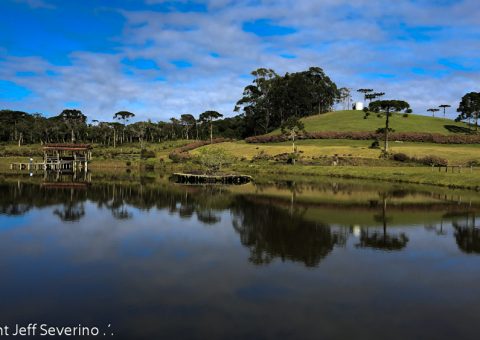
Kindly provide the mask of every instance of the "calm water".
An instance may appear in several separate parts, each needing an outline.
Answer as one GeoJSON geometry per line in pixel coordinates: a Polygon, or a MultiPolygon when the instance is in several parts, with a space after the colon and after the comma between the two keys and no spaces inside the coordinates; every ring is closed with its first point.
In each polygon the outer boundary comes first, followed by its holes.
{"type": "Polygon", "coordinates": [[[95,326],[112,338],[154,339],[279,338],[321,339],[340,338],[371,339],[404,339],[477,338],[480,313],[480,223],[474,220],[480,208],[480,198],[475,193],[447,191],[439,189],[344,182],[331,182],[315,185],[300,185],[290,182],[259,186],[211,187],[179,186],[158,178],[95,178],[88,184],[63,180],[7,176],[0,180],[0,326],[33,322],[59,326],[95,326]]]}

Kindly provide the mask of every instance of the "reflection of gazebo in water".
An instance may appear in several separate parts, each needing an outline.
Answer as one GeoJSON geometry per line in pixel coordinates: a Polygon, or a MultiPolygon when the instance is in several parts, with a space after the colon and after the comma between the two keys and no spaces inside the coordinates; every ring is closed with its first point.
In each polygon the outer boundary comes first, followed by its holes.
{"type": "Polygon", "coordinates": [[[43,147],[44,155],[44,170],[61,170],[72,169],[70,170],[82,169],[87,170],[89,161],[91,160],[91,146],[88,144],[47,144],[43,147]]]}

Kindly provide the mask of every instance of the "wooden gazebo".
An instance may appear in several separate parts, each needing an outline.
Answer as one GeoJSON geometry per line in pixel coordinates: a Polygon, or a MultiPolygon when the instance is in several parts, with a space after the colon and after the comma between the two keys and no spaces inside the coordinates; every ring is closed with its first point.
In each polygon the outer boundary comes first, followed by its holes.
{"type": "Polygon", "coordinates": [[[44,169],[59,170],[68,169],[72,169],[74,170],[80,168],[87,170],[89,161],[91,160],[91,145],[87,144],[47,144],[43,147],[44,155],[44,169]]]}

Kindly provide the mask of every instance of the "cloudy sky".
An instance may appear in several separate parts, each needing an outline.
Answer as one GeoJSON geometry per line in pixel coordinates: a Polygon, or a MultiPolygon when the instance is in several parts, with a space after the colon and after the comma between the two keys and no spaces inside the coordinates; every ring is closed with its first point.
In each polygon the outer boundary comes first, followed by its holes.
{"type": "Polygon", "coordinates": [[[367,87],[387,93],[386,98],[408,100],[417,113],[425,113],[427,108],[445,104],[452,105],[449,116],[454,118],[460,97],[467,92],[480,90],[480,7],[477,0],[404,0],[390,1],[368,0],[209,0],[205,1],[125,0],[0,0],[0,108],[40,112],[48,116],[58,114],[65,108],[79,108],[91,119],[110,120],[115,112],[125,109],[134,112],[142,119],[165,120],[183,113],[198,114],[211,108],[229,116],[244,87],[251,82],[250,71],[260,67],[272,68],[279,73],[300,71],[312,66],[320,66],[341,87],[358,88],[367,87]]]}

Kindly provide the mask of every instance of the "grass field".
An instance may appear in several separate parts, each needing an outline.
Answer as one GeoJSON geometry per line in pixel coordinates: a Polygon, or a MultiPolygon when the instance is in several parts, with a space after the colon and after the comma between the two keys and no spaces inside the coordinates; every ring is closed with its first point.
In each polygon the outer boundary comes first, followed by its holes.
{"type": "MultiPolygon", "coordinates": [[[[338,111],[312,116],[302,119],[306,132],[331,131],[375,131],[385,125],[385,117],[378,117],[373,113],[365,120],[363,111],[351,111],[338,111]]],[[[429,133],[452,134],[468,131],[466,123],[458,123],[448,119],[430,117],[421,115],[409,114],[408,117],[403,117],[402,114],[394,114],[391,119],[390,126],[397,132],[420,132],[429,133]]],[[[281,130],[276,130],[271,134],[278,134],[281,130]]]]}
{"type": "MultiPolygon", "coordinates": [[[[447,159],[450,164],[461,165],[473,160],[480,161],[480,145],[468,144],[453,144],[447,145],[441,144],[419,143],[399,143],[391,142],[391,153],[404,153],[411,157],[423,157],[429,155],[433,155],[447,159]]],[[[379,159],[380,150],[369,148],[371,141],[341,140],[301,140],[296,143],[298,150],[303,152],[302,156],[306,158],[316,157],[324,155],[333,156],[336,154],[340,156],[349,156],[379,159]]],[[[292,142],[251,144],[240,141],[238,142],[228,142],[202,147],[205,148],[222,148],[227,152],[237,157],[243,157],[250,159],[262,151],[272,156],[283,153],[288,153],[292,152],[292,142]]],[[[192,155],[199,151],[197,150],[192,151],[192,155]]]]}

